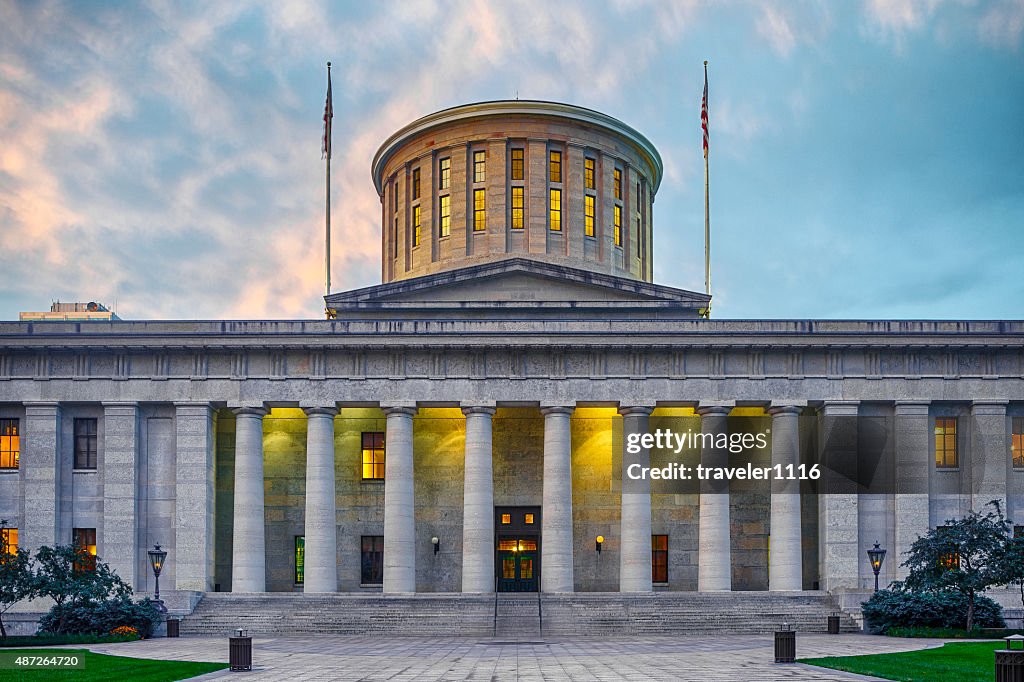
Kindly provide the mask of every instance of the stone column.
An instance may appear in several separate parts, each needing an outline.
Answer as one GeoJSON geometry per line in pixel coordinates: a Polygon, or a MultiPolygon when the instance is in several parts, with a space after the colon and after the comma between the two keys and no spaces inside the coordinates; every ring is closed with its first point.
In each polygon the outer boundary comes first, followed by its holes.
{"type": "Polygon", "coordinates": [[[840,588],[855,589],[859,587],[859,570],[861,558],[859,548],[859,494],[855,491],[858,456],[858,439],[857,418],[860,404],[855,401],[826,401],[819,411],[822,445],[827,447],[827,461],[823,462],[818,501],[819,529],[819,572],[821,589],[831,591],[840,588]]]}
{"type": "MultiPolygon", "coordinates": [[[[652,553],[650,480],[629,481],[627,493],[627,459],[623,456],[623,492],[621,497],[620,550],[620,592],[652,592],[652,553]]],[[[633,433],[647,433],[649,429],[649,417],[653,410],[650,406],[620,407],[619,412],[623,417],[623,440],[633,433]]],[[[628,461],[646,467],[650,464],[649,448],[642,448],[639,454],[630,456],[628,461]]]]}
{"type": "MultiPolygon", "coordinates": [[[[731,591],[731,562],[730,501],[728,480],[716,481],[702,481],[700,490],[698,540],[698,591],[731,591]]],[[[732,405],[716,404],[701,404],[696,411],[701,417],[701,433],[710,434],[726,433],[727,429],[727,418],[732,405]]],[[[728,448],[717,448],[704,446],[701,453],[701,464],[705,467],[728,467],[728,448]]]]}
{"type": "Polygon", "coordinates": [[[60,499],[61,473],[65,467],[61,466],[61,405],[56,402],[33,402],[25,404],[25,422],[21,444],[20,464],[23,480],[23,502],[19,545],[33,552],[43,545],[70,544],[71,538],[62,536],[60,531],[61,511],[60,499]]]}
{"type": "Polygon", "coordinates": [[[233,410],[236,416],[235,463],[232,571],[232,592],[266,592],[265,522],[264,513],[263,435],[263,418],[269,411],[262,407],[242,407],[233,410]]]}
{"type": "Polygon", "coordinates": [[[542,592],[574,592],[572,489],[571,460],[571,418],[574,408],[564,406],[542,407],[541,412],[544,416],[544,454],[541,562],[542,592]]]}
{"type": "Polygon", "coordinates": [[[1010,460],[1010,441],[1006,418],[1007,401],[994,401],[980,400],[973,402],[971,409],[970,444],[970,468],[971,474],[972,508],[978,511],[986,510],[986,505],[993,500],[998,501],[1003,515],[1008,514],[1007,503],[1007,474],[1012,464],[1010,460]]]}
{"type": "Polygon", "coordinates": [[[494,567],[494,520],[492,446],[492,418],[496,411],[494,407],[474,406],[462,408],[466,421],[466,433],[464,467],[464,504],[463,527],[462,591],[468,593],[490,593],[494,591],[495,572],[494,567]]]}
{"type": "Polygon", "coordinates": [[[214,561],[215,529],[215,454],[214,450],[215,416],[210,403],[175,403],[175,436],[176,458],[175,485],[175,554],[170,559],[175,561],[175,589],[182,590],[212,591],[215,570],[214,561]]]}
{"type": "Polygon", "coordinates": [[[303,410],[307,416],[307,442],[304,544],[305,549],[304,592],[336,592],[338,588],[337,559],[337,537],[335,479],[334,419],[338,412],[337,407],[307,407],[303,410]]]}
{"type": "Polygon", "coordinates": [[[417,410],[415,406],[393,406],[383,408],[386,418],[384,525],[383,593],[412,593],[416,590],[415,556],[413,418],[417,410]]]}
{"type": "MultiPolygon", "coordinates": [[[[770,591],[794,591],[802,589],[802,560],[801,515],[799,487],[799,480],[773,480],[770,512],[769,587],[770,591]]],[[[798,418],[802,408],[795,405],[773,405],[768,411],[772,416],[772,466],[781,465],[785,468],[792,463],[794,470],[800,462],[798,418]]]]}
{"type": "Polygon", "coordinates": [[[139,415],[137,402],[104,403],[103,428],[104,432],[103,473],[103,520],[102,543],[98,553],[125,582],[134,589],[144,589],[146,575],[141,576],[143,581],[137,581],[138,535],[138,489],[136,483],[139,455],[139,415]]]}
{"type": "Polygon", "coordinates": [[[903,580],[907,575],[907,569],[899,565],[906,559],[906,553],[915,540],[930,529],[929,471],[934,465],[934,456],[931,444],[934,436],[933,427],[929,413],[929,403],[925,401],[900,401],[895,403],[895,490],[894,499],[895,531],[894,551],[887,556],[883,568],[890,580],[903,580]]]}

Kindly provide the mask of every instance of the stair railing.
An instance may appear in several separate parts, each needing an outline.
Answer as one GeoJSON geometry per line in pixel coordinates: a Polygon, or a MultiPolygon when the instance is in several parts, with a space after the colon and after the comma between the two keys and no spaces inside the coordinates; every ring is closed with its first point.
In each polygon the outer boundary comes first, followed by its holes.
{"type": "Polygon", "coordinates": [[[498,612],[498,576],[495,576],[494,589],[494,603],[493,624],[492,637],[496,637],[496,633],[498,612]]]}
{"type": "Polygon", "coordinates": [[[542,638],[543,634],[543,620],[541,602],[541,592],[538,587],[537,598],[538,616],[539,630],[539,634],[542,638]]]}

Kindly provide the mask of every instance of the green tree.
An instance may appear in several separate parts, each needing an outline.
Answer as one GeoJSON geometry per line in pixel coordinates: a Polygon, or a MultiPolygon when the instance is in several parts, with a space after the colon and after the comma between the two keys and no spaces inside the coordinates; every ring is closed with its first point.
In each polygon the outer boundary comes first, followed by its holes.
{"type": "Polygon", "coordinates": [[[28,551],[19,548],[12,551],[8,544],[7,533],[7,520],[0,520],[0,638],[6,639],[7,635],[2,616],[15,604],[34,595],[35,589],[35,578],[32,568],[32,563],[28,551]]]}
{"type": "Polygon", "coordinates": [[[1004,584],[1017,586],[1020,590],[1022,606],[1024,606],[1024,537],[1013,536],[1007,538],[1005,554],[1001,562],[1004,574],[1004,584]]]}
{"type": "Polygon", "coordinates": [[[104,602],[110,599],[123,599],[131,596],[132,591],[109,566],[90,554],[85,548],[68,545],[60,545],[53,547],[42,546],[36,553],[37,568],[35,589],[38,595],[51,597],[56,605],[51,611],[59,615],[54,632],[63,633],[67,615],[79,608],[104,602]]]}
{"type": "Polygon", "coordinates": [[[976,597],[992,586],[1007,584],[1006,573],[1002,565],[1009,537],[1009,524],[1005,519],[997,500],[985,505],[993,507],[993,511],[973,511],[959,519],[946,520],[946,525],[932,530],[915,541],[908,552],[908,559],[901,564],[909,569],[909,574],[903,585],[906,589],[924,592],[949,590],[958,592],[967,598],[966,630],[973,629],[976,597]]]}

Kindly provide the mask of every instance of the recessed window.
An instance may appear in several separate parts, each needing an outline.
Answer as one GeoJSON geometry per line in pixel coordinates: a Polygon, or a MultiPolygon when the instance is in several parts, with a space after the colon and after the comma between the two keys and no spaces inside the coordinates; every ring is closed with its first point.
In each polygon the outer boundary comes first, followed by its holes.
{"type": "Polygon", "coordinates": [[[412,198],[414,201],[419,199],[421,193],[420,168],[415,168],[412,172],[412,198]]]}
{"type": "Polygon", "coordinates": [[[503,525],[507,525],[511,523],[511,515],[507,513],[503,513],[501,516],[501,522],[503,525]]]}
{"type": "Polygon", "coordinates": [[[595,237],[595,197],[592,195],[584,195],[585,207],[585,235],[589,237],[595,237]]]}
{"type": "Polygon", "coordinates": [[[95,570],[97,549],[96,544],[96,528],[73,528],[72,541],[73,546],[83,551],[75,565],[75,569],[80,571],[89,570],[95,570]]]}
{"type": "MultiPolygon", "coordinates": [[[[949,546],[949,551],[939,555],[939,566],[948,570],[959,568],[960,562],[960,556],[955,543],[950,539],[949,546]]],[[[936,534],[938,539],[942,539],[944,535],[948,532],[949,526],[941,525],[936,528],[936,534]]]]}
{"type": "Polygon", "coordinates": [[[614,242],[616,246],[622,246],[622,207],[616,204],[613,209],[613,226],[614,242]]]}
{"type": "Polygon", "coordinates": [[[383,583],[383,563],[384,541],[383,536],[361,536],[361,583],[367,585],[378,585],[383,583]]]}
{"type": "Polygon", "coordinates": [[[361,436],[362,442],[362,480],[383,480],[385,476],[385,432],[363,432],[361,436]]]}
{"type": "Polygon", "coordinates": [[[486,230],[486,222],[485,189],[476,189],[474,192],[474,217],[473,230],[477,232],[486,230]]]}
{"type": "Polygon", "coordinates": [[[446,190],[450,188],[451,161],[450,157],[440,159],[439,164],[439,189],[446,190]]]}
{"type": "Polygon", "coordinates": [[[74,418],[74,469],[97,469],[97,418],[74,418]]]}
{"type": "Polygon", "coordinates": [[[1013,468],[1024,468],[1024,417],[1012,417],[1011,451],[1013,468]]]}
{"type": "Polygon", "coordinates": [[[419,246],[421,237],[421,207],[418,205],[413,207],[413,247],[419,246]]]}
{"type": "Polygon", "coordinates": [[[394,245],[394,257],[397,258],[399,254],[399,220],[397,216],[394,219],[394,235],[393,239],[394,245]]]}
{"type": "Polygon", "coordinates": [[[6,551],[7,554],[16,554],[18,549],[18,528],[5,528],[0,529],[0,543],[2,543],[2,547],[0,547],[0,552],[6,551]]]}
{"type": "Polygon", "coordinates": [[[393,209],[397,212],[399,205],[398,182],[396,178],[393,183],[392,195],[393,199],[393,209]]]}
{"type": "Polygon", "coordinates": [[[524,521],[526,525],[533,525],[534,523],[534,514],[532,513],[526,513],[524,516],[524,521]]]}
{"type": "Polygon", "coordinates": [[[439,237],[446,237],[450,235],[451,208],[450,195],[444,195],[439,198],[440,217],[439,218],[439,237]]]}
{"type": "Polygon", "coordinates": [[[511,198],[512,202],[511,207],[511,225],[512,229],[524,229],[524,188],[520,186],[515,186],[511,188],[511,198]]]}
{"type": "Polygon", "coordinates": [[[552,188],[549,192],[550,220],[550,231],[561,231],[561,190],[552,188]]]}
{"type": "MultiPolygon", "coordinates": [[[[641,219],[638,217],[636,220],[636,226],[637,244],[640,245],[642,244],[642,236],[641,219]]],[[[638,260],[641,259],[641,248],[637,248],[635,251],[635,256],[638,260]]]]}
{"type": "Polygon", "coordinates": [[[561,153],[557,151],[549,151],[549,181],[553,183],[562,183],[561,153]]]}
{"type": "Polygon", "coordinates": [[[480,183],[485,181],[485,167],[486,155],[485,151],[476,151],[473,155],[473,183],[480,183]]]}
{"type": "Polygon", "coordinates": [[[585,189],[594,190],[596,186],[595,183],[595,160],[591,158],[585,158],[584,167],[584,173],[585,189]]]}
{"type": "Polygon", "coordinates": [[[955,418],[936,418],[934,431],[936,466],[940,468],[953,468],[958,467],[957,430],[955,418]]]}
{"type": "Polygon", "coordinates": [[[19,419],[0,419],[0,469],[18,469],[20,461],[20,442],[19,419]]]}
{"type": "Polygon", "coordinates": [[[514,181],[518,180],[519,181],[524,180],[524,166],[525,150],[522,148],[513,148],[511,151],[511,172],[510,179],[514,181]]]}
{"type": "Polygon", "coordinates": [[[636,211],[640,212],[641,202],[641,186],[640,182],[636,182],[636,211]]]}
{"type": "Polygon", "coordinates": [[[668,583],[668,560],[667,535],[652,535],[652,582],[657,583],[668,583]]]}
{"type": "Polygon", "coordinates": [[[295,584],[304,584],[304,536],[294,536],[294,580],[295,584]]]}
{"type": "Polygon", "coordinates": [[[613,179],[614,199],[622,201],[622,171],[618,168],[614,168],[613,179]]]}

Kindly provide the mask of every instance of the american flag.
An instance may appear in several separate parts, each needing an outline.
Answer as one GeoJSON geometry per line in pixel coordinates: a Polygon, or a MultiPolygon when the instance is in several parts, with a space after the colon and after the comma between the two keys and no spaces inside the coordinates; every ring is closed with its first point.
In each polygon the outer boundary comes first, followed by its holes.
{"type": "Polygon", "coordinates": [[[324,129],[322,143],[322,158],[330,159],[331,155],[331,130],[333,115],[332,92],[331,87],[330,64],[328,64],[328,83],[325,109],[323,118],[324,122],[324,129]]]}
{"type": "Polygon", "coordinates": [[[708,88],[707,71],[705,65],[705,79],[701,109],[701,122],[703,134],[703,150],[705,158],[708,158],[709,144],[708,102],[708,88]]]}

